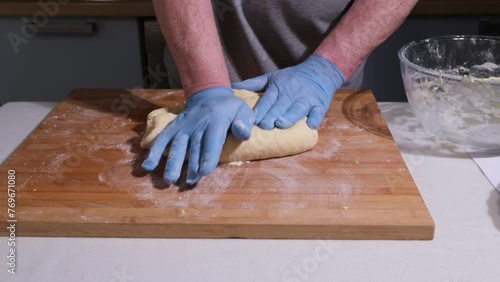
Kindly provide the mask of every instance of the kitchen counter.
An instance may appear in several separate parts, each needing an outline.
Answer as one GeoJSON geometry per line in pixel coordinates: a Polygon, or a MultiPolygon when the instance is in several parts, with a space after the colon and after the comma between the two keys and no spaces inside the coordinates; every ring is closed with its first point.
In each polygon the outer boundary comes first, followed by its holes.
{"type": "MultiPolygon", "coordinates": [[[[53,16],[105,16],[136,17],[155,17],[153,6],[151,0],[62,0],[56,9],[49,9],[48,11],[58,10],[53,16]]],[[[412,16],[445,15],[496,15],[500,13],[500,6],[497,0],[420,0],[412,12],[412,16]]],[[[0,16],[31,16],[44,11],[40,3],[46,3],[51,1],[29,0],[0,0],[0,16]]]]}
{"type": "MultiPolygon", "coordinates": [[[[431,241],[275,240],[225,239],[134,239],[112,238],[17,238],[17,275],[8,274],[6,264],[0,271],[0,281],[206,281],[414,281],[466,282],[471,281],[497,281],[500,276],[498,261],[500,254],[500,195],[485,177],[477,166],[463,150],[433,137],[422,128],[412,113],[407,103],[379,103],[380,107],[410,171],[435,221],[436,227],[435,238],[431,241]]],[[[56,103],[16,102],[0,106],[0,133],[2,140],[0,151],[0,161],[4,160],[52,109],[56,103]]],[[[0,237],[0,253],[7,255],[8,249],[5,237],[0,237]]]]}

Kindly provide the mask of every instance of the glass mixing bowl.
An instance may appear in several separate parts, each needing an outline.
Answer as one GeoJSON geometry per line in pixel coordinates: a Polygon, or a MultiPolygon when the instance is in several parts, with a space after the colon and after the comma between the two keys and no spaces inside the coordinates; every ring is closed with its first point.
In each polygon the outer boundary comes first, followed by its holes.
{"type": "Polygon", "coordinates": [[[414,113],[426,129],[443,139],[471,150],[500,150],[500,64],[500,37],[480,36],[444,36],[411,42],[401,48],[398,54],[400,60],[401,72],[407,98],[414,113]]]}

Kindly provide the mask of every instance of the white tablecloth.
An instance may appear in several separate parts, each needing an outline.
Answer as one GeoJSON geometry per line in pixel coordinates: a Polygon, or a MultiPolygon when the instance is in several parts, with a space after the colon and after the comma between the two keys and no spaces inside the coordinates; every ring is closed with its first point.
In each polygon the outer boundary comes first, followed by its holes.
{"type": "MultiPolygon", "coordinates": [[[[435,239],[431,241],[353,241],[293,240],[205,239],[40,238],[17,237],[17,275],[7,274],[7,266],[0,267],[0,281],[65,281],[104,281],[108,282],[129,281],[347,281],[419,281],[459,282],[478,281],[500,281],[500,195],[484,176],[477,166],[463,150],[438,140],[423,130],[406,103],[380,103],[381,108],[410,171],[436,223],[435,239]]],[[[55,105],[48,103],[9,103],[0,108],[0,160],[4,160],[55,105]]],[[[8,253],[6,237],[0,237],[0,254],[5,257],[8,253]]]]}

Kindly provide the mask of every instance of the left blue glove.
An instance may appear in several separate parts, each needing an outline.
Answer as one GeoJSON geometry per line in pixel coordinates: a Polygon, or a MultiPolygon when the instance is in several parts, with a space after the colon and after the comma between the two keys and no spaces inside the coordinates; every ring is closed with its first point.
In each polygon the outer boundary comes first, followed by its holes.
{"type": "Polygon", "coordinates": [[[196,93],[189,98],[186,103],[186,109],[182,112],[159,134],[142,165],[145,170],[151,171],[158,165],[162,155],[169,144],[170,148],[163,179],[165,183],[170,184],[176,182],[180,175],[189,145],[189,157],[187,179],[187,184],[193,184],[213,171],[217,166],[229,127],[235,138],[242,140],[249,140],[254,120],[254,113],[245,101],[234,95],[233,91],[228,87],[220,86],[210,88],[196,93]]]}
{"type": "Polygon", "coordinates": [[[303,62],[295,66],[267,73],[263,75],[237,83],[233,83],[232,87],[236,89],[244,89],[252,91],[265,91],[262,97],[254,109],[256,115],[255,123],[264,129],[271,129],[275,127],[282,128],[288,128],[292,126],[303,117],[308,116],[307,123],[309,127],[315,129],[319,127],[328,109],[335,91],[344,83],[345,79],[342,73],[335,65],[325,58],[316,54],[312,54],[303,62]]]}

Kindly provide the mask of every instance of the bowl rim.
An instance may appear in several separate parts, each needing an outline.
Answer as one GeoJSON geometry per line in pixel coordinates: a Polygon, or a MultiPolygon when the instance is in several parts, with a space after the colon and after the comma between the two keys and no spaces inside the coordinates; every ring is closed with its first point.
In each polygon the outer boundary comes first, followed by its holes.
{"type": "MultiPolygon", "coordinates": [[[[405,57],[404,58],[403,52],[410,47],[414,46],[419,44],[426,43],[433,41],[454,40],[476,39],[477,40],[494,40],[500,42],[500,36],[478,35],[445,35],[443,36],[435,36],[420,40],[415,40],[408,43],[402,46],[398,51],[398,55],[400,62],[410,67],[415,69],[420,72],[430,75],[438,77],[443,77],[454,80],[461,81],[463,77],[462,76],[443,73],[438,71],[428,69],[420,66],[411,62],[405,57]]],[[[473,80],[481,81],[485,79],[483,79],[476,78],[473,80]]]]}

